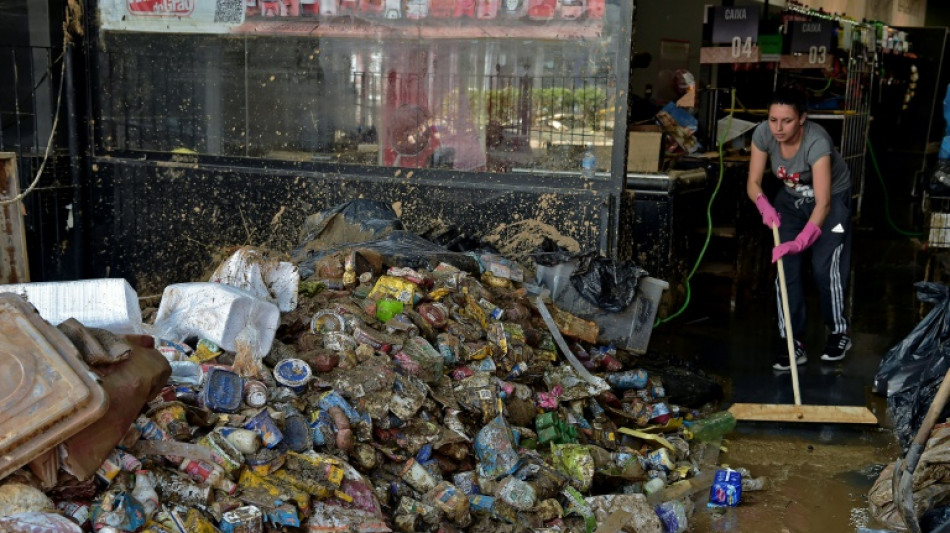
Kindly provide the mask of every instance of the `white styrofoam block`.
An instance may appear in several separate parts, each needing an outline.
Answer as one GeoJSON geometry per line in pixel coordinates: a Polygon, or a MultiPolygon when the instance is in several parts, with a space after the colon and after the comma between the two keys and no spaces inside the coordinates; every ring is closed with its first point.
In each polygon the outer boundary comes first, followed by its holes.
{"type": "Polygon", "coordinates": [[[235,351],[235,340],[244,328],[249,328],[257,335],[251,336],[259,341],[260,354],[266,355],[270,350],[280,319],[280,311],[275,304],[265,301],[245,290],[220,283],[202,282],[172,284],[165,288],[151,333],[159,338],[180,342],[192,337],[205,338],[230,351],[235,351]]]}
{"type": "Polygon", "coordinates": [[[125,279],[117,278],[51,282],[40,282],[0,285],[0,292],[11,292],[19,295],[31,303],[45,320],[55,325],[73,317],[87,327],[101,328],[116,334],[140,334],[144,332],[137,293],[125,279]]]}

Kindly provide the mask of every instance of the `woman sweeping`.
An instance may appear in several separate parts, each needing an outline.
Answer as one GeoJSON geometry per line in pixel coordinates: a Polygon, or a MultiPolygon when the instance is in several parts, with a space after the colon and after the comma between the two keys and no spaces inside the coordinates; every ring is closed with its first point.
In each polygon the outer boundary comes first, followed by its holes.
{"type": "MultiPolygon", "coordinates": [[[[796,365],[807,363],[807,354],[803,340],[806,329],[806,313],[803,289],[803,252],[810,250],[813,275],[819,292],[822,314],[829,333],[821,361],[842,361],[851,345],[849,326],[845,315],[845,292],[850,274],[851,216],[851,182],[849,169],[824,128],[807,120],[804,95],[790,89],[780,89],[774,94],[769,106],[767,122],[758,125],[753,134],[747,192],[762,216],[763,223],[768,227],[778,226],[781,243],[772,250],[772,263],[783,257],[794,341],[796,365]],[[763,193],[762,181],[767,162],[771,164],[772,173],[785,184],[774,198],[774,206],[763,193]]],[[[784,350],[775,359],[773,369],[783,371],[790,369],[789,354],[784,350]]],[[[780,336],[785,339],[785,328],[780,298],[776,285],[780,336]]]]}

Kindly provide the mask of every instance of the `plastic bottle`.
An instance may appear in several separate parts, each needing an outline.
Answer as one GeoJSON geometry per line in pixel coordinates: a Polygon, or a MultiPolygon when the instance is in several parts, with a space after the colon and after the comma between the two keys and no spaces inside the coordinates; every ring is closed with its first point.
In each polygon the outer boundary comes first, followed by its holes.
{"type": "Polygon", "coordinates": [[[582,177],[589,179],[594,178],[596,167],[596,156],[593,149],[593,145],[588,145],[588,146],[583,155],[581,167],[582,169],[582,177]]]}
{"type": "Polygon", "coordinates": [[[146,518],[150,518],[159,507],[159,501],[155,486],[148,470],[137,470],[135,473],[135,485],[131,496],[141,504],[146,518]]]}
{"type": "Polygon", "coordinates": [[[723,411],[714,413],[705,418],[692,422],[690,429],[695,440],[704,441],[709,441],[718,438],[733,431],[736,425],[736,419],[729,411],[723,411]]]}

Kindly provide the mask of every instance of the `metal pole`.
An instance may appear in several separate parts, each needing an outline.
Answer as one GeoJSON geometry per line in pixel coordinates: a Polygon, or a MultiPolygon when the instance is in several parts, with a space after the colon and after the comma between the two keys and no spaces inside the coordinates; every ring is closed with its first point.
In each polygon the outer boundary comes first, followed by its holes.
{"type": "Polygon", "coordinates": [[[73,226],[72,230],[74,255],[73,260],[74,276],[78,279],[83,279],[83,262],[82,199],[81,188],[82,182],[81,163],[79,147],[79,129],[78,118],[79,110],[76,104],[76,86],[74,78],[74,44],[68,43],[65,48],[65,81],[67,120],[67,131],[70,166],[71,185],[73,190],[72,208],[73,226]]]}

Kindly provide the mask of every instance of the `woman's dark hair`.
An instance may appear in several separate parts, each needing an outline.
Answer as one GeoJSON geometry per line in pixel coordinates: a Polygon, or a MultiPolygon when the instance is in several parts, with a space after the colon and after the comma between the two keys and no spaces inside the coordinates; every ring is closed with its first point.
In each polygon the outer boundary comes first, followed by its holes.
{"type": "Polygon", "coordinates": [[[787,105],[792,106],[801,117],[807,110],[807,105],[805,95],[801,92],[793,88],[787,87],[776,89],[771,99],[769,106],[777,104],[782,105],[787,105]]]}

